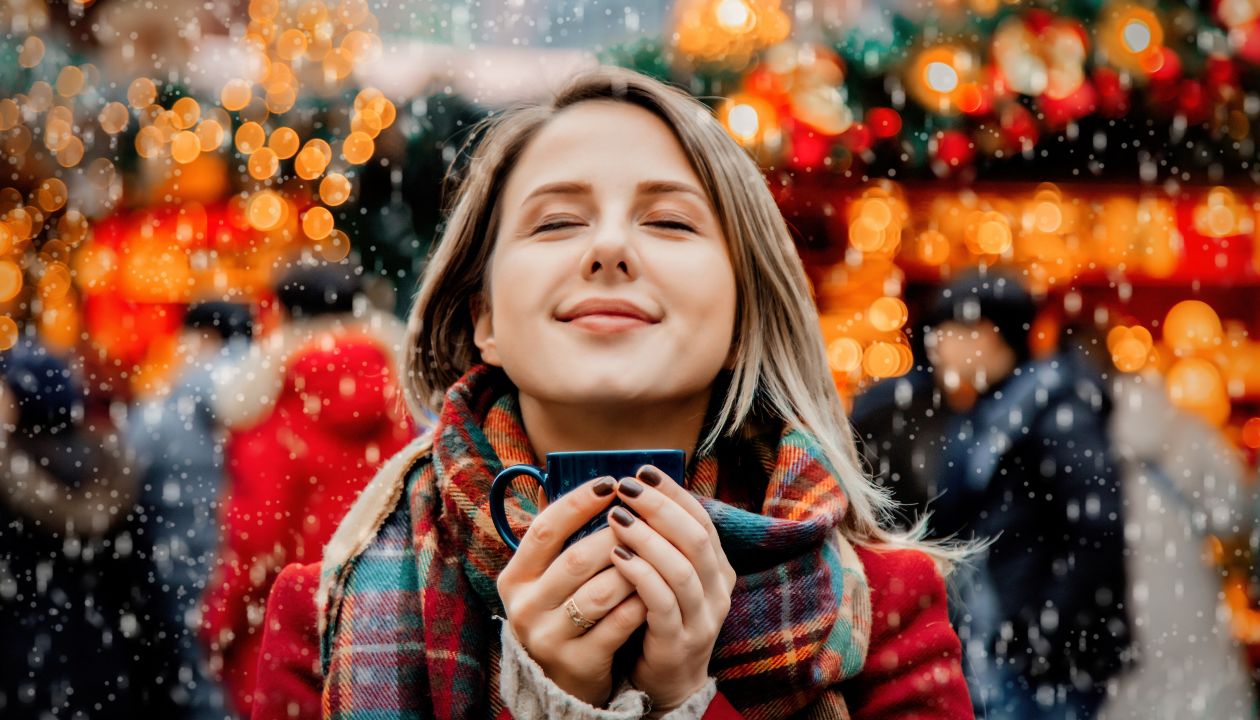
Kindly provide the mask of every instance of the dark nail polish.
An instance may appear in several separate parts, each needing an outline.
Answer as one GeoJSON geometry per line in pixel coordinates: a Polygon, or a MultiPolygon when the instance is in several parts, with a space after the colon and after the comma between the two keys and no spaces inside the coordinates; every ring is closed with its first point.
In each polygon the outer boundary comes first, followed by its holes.
{"type": "Polygon", "coordinates": [[[633,559],[633,553],[621,546],[614,546],[613,552],[620,558],[627,561],[633,559]]]}
{"type": "Polygon", "coordinates": [[[644,487],[632,478],[623,478],[619,484],[619,489],[622,494],[631,498],[635,498],[642,494],[644,487]]]}
{"type": "Polygon", "coordinates": [[[611,494],[616,489],[616,481],[611,477],[604,477],[598,479],[592,486],[592,490],[594,494],[601,497],[605,497],[611,494]]]}
{"type": "Polygon", "coordinates": [[[664,473],[654,466],[649,465],[645,465],[638,471],[638,479],[654,487],[658,487],[663,481],[664,477],[664,473]]]}
{"type": "Polygon", "coordinates": [[[614,507],[611,512],[611,519],[621,525],[627,527],[634,523],[635,519],[633,515],[622,507],[614,507]]]}

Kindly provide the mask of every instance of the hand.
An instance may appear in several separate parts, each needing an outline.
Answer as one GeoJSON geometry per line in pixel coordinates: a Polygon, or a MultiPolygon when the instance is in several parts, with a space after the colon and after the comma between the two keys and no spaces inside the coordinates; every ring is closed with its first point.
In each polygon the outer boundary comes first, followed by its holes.
{"type": "Polygon", "coordinates": [[[617,541],[611,529],[603,529],[563,549],[565,540],[614,501],[616,482],[610,477],[596,479],[556,500],[535,517],[517,552],[498,577],[497,587],[507,613],[507,619],[517,639],[553,682],[570,694],[596,707],[605,706],[612,691],[612,668],[614,652],[645,622],[646,606],[634,593],[634,588],[611,563],[610,557],[617,541]],[[574,624],[563,605],[571,596],[583,616],[597,623],[586,631],[574,624]]]}
{"type": "Polygon", "coordinates": [[[618,496],[641,517],[637,519],[620,507],[610,511],[610,525],[621,545],[613,551],[614,566],[631,582],[647,609],[642,655],[632,671],[631,684],[650,695],[655,713],[676,708],[708,681],[708,666],[718,634],[729,611],[736,575],[722,548],[716,529],[699,501],[656,467],[644,466],[635,479],[623,478],[618,485],[618,496]]]}

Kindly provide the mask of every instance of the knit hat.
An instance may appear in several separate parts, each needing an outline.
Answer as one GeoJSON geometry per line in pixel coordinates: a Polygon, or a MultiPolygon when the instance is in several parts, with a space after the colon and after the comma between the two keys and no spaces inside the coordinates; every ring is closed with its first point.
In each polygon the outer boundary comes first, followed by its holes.
{"type": "Polygon", "coordinates": [[[252,336],[253,320],[249,307],[243,304],[220,301],[210,301],[188,306],[183,322],[184,328],[201,329],[216,333],[226,342],[238,337],[247,339],[252,336]]]}
{"type": "Polygon", "coordinates": [[[933,328],[945,322],[955,322],[966,325],[973,325],[983,320],[990,321],[1021,363],[1030,356],[1029,335],[1038,311],[1037,303],[1022,282],[1015,275],[991,269],[986,271],[972,270],[961,275],[940,292],[935,303],[923,321],[924,327],[933,328]]]}
{"type": "Polygon", "coordinates": [[[0,354],[0,378],[14,395],[18,406],[17,430],[28,435],[55,434],[68,431],[81,413],[83,402],[82,390],[74,380],[69,366],[33,339],[22,339],[14,348],[0,354]]]}
{"type": "Polygon", "coordinates": [[[363,293],[363,286],[360,278],[350,266],[340,265],[314,265],[298,264],[283,274],[276,286],[276,296],[291,318],[307,318],[325,314],[349,313],[353,311],[355,298],[363,293]]]}

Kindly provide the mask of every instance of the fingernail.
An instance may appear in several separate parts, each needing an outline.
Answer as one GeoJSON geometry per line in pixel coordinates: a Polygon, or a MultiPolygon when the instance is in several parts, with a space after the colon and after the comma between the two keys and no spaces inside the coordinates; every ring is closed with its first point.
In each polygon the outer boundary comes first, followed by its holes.
{"type": "Polygon", "coordinates": [[[624,560],[631,560],[633,557],[633,553],[623,547],[618,545],[614,547],[613,552],[620,558],[624,560]]]}
{"type": "Polygon", "coordinates": [[[622,494],[631,498],[635,498],[642,494],[644,487],[632,478],[623,478],[619,484],[619,489],[622,494]]]}
{"type": "Polygon", "coordinates": [[[616,481],[611,477],[604,477],[598,479],[592,486],[592,490],[594,494],[601,497],[605,497],[611,494],[616,489],[616,481]]]}
{"type": "Polygon", "coordinates": [[[638,473],[638,479],[654,487],[658,487],[662,482],[664,478],[664,473],[654,466],[648,465],[641,467],[638,473]]]}
{"type": "Polygon", "coordinates": [[[611,512],[611,518],[620,525],[627,527],[634,523],[635,519],[633,515],[621,507],[614,507],[611,512]]]}

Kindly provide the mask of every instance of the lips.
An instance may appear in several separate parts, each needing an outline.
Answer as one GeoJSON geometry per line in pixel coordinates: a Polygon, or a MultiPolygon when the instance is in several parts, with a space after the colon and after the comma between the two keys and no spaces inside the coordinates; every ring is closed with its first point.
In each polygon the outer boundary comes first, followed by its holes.
{"type": "Polygon", "coordinates": [[[594,317],[611,318],[624,318],[650,324],[658,323],[660,318],[630,301],[606,298],[592,298],[580,302],[557,315],[557,319],[563,322],[569,322],[583,318],[594,317]]]}

